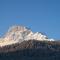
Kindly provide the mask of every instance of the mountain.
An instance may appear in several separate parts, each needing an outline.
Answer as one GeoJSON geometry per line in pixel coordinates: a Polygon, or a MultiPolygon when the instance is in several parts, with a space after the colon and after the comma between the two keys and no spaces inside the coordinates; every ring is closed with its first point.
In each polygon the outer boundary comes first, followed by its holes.
{"type": "Polygon", "coordinates": [[[2,37],[0,39],[0,60],[60,60],[60,41],[56,41],[53,39],[49,39],[47,36],[40,32],[33,32],[28,28],[24,26],[11,26],[13,27],[9,28],[8,32],[2,37]]]}
{"type": "Polygon", "coordinates": [[[33,40],[48,41],[54,41],[54,39],[48,39],[48,37],[42,33],[40,32],[33,33],[35,32],[33,32],[28,28],[24,26],[14,26],[10,27],[8,31],[4,36],[3,38],[0,38],[0,46],[10,45],[11,44],[20,43],[24,41],[33,40]]]}

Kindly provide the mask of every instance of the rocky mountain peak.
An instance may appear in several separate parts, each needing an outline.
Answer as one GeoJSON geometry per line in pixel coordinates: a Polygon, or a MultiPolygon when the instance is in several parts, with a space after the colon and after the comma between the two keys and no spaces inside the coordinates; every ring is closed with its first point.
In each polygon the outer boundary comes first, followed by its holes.
{"type": "Polygon", "coordinates": [[[23,26],[19,26],[15,25],[15,26],[10,27],[8,31],[9,32],[14,32],[18,31],[23,32],[29,30],[27,27],[23,26]]]}
{"type": "Polygon", "coordinates": [[[33,33],[35,32],[33,32],[28,28],[24,26],[13,26],[11,27],[10,27],[8,31],[5,35],[4,37],[0,42],[1,42],[0,45],[3,46],[1,45],[6,45],[15,43],[19,42],[20,43],[24,41],[33,40],[46,41],[54,41],[54,39],[47,39],[49,38],[45,35],[41,33],[37,32],[33,33]]]}

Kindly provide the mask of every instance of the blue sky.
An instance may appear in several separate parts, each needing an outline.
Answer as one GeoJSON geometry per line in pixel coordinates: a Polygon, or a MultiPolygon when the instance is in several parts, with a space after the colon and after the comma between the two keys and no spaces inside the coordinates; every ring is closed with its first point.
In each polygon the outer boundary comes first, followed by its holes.
{"type": "Polygon", "coordinates": [[[60,0],[0,0],[0,35],[6,34],[4,33],[7,32],[8,28],[13,25],[23,25],[28,27],[32,29],[32,31],[36,32],[39,31],[37,32],[42,32],[46,34],[49,38],[60,39],[60,0]]]}

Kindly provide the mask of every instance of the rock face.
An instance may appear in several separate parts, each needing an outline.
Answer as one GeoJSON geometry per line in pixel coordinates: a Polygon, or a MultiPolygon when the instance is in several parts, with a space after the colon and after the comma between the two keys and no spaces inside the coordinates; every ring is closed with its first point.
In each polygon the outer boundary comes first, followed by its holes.
{"type": "Polygon", "coordinates": [[[33,32],[28,28],[24,26],[11,26],[13,27],[9,28],[8,32],[5,34],[4,38],[2,38],[0,42],[0,46],[2,46],[12,44],[19,42],[20,43],[27,40],[28,41],[29,40],[33,40],[46,41],[53,41],[55,39],[47,39],[49,38],[45,35],[41,33],[37,32],[35,33],[33,32]]]}
{"type": "Polygon", "coordinates": [[[46,50],[46,49],[54,51],[58,52],[56,51],[60,51],[60,41],[43,41],[31,40],[27,40],[29,41],[24,41],[20,43],[16,43],[14,44],[8,45],[1,47],[0,48],[0,53],[4,52],[8,53],[6,52],[11,52],[23,50],[28,49],[41,49],[46,50]]]}
{"type": "Polygon", "coordinates": [[[0,60],[60,60],[60,42],[58,41],[40,41],[34,40],[30,40],[28,41],[23,41],[23,42],[10,45],[4,46],[5,47],[0,47],[0,60]]]}
{"type": "Polygon", "coordinates": [[[26,27],[22,26],[14,26],[9,29],[7,35],[6,33],[5,39],[12,40],[16,40],[14,41],[19,40],[25,40],[34,39],[39,40],[43,40],[47,39],[47,36],[44,35],[38,32],[35,33],[31,31],[31,30],[26,27]]]}

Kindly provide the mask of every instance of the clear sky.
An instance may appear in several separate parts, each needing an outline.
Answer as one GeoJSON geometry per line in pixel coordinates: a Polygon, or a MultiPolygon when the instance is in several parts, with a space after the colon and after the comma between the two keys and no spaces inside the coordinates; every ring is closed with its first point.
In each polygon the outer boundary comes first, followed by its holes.
{"type": "Polygon", "coordinates": [[[43,32],[44,33],[50,38],[60,39],[60,0],[0,0],[0,35],[6,34],[4,33],[7,32],[8,28],[13,25],[23,25],[28,27],[32,29],[32,31],[37,32],[38,31],[39,32],[43,32]]]}

